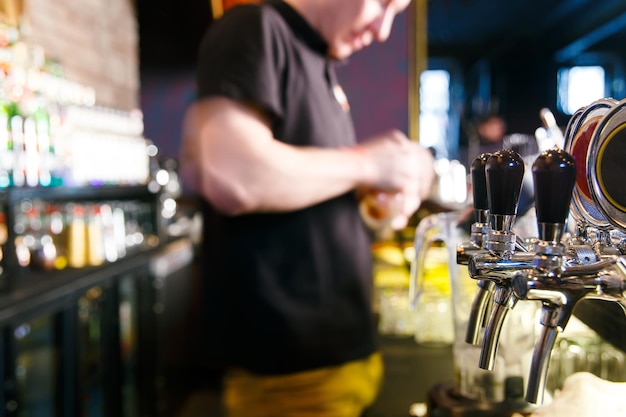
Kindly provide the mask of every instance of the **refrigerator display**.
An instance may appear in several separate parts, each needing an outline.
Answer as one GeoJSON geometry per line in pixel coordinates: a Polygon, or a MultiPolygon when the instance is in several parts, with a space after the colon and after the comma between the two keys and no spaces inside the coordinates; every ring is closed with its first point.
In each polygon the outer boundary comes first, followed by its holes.
{"type": "Polygon", "coordinates": [[[105,319],[105,289],[101,286],[94,286],[86,291],[78,300],[77,308],[78,320],[78,341],[77,358],[78,392],[80,415],[84,417],[105,417],[105,374],[107,367],[105,359],[106,355],[104,349],[103,330],[105,319]]]}
{"type": "Polygon", "coordinates": [[[42,316],[30,321],[22,323],[13,329],[13,335],[15,346],[15,367],[14,371],[16,384],[15,401],[9,401],[9,408],[14,408],[14,415],[21,417],[48,417],[57,416],[60,405],[58,401],[60,389],[60,355],[60,344],[58,328],[56,324],[56,316],[51,314],[42,316]]]}
{"type": "Polygon", "coordinates": [[[120,348],[121,372],[121,412],[123,417],[133,417],[138,415],[138,401],[137,358],[138,322],[138,301],[136,279],[134,275],[129,273],[119,277],[118,286],[119,332],[120,348]]]}

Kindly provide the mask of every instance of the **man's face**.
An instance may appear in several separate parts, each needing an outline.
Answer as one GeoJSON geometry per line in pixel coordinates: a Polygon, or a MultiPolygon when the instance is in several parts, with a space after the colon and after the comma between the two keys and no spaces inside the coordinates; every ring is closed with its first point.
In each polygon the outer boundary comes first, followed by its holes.
{"type": "Polygon", "coordinates": [[[330,0],[330,12],[325,14],[326,18],[321,24],[320,31],[329,45],[329,53],[333,58],[343,59],[355,52],[369,45],[375,40],[383,42],[388,38],[395,16],[407,8],[411,0],[330,0]]]}
{"type": "Polygon", "coordinates": [[[478,126],[478,132],[485,141],[492,143],[496,143],[502,141],[505,135],[506,131],[506,126],[503,119],[494,116],[489,118],[478,126]]]}

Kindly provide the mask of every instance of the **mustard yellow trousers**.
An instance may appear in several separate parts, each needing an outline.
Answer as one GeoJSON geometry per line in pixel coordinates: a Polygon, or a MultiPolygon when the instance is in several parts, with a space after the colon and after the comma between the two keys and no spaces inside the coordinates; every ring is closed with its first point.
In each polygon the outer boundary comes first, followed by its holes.
{"type": "Polygon", "coordinates": [[[240,369],[228,371],[224,379],[224,404],[227,417],[359,417],[365,408],[372,404],[379,391],[382,380],[383,366],[380,353],[375,353],[365,359],[351,362],[342,365],[291,374],[275,376],[266,376],[256,375],[240,369]]]}

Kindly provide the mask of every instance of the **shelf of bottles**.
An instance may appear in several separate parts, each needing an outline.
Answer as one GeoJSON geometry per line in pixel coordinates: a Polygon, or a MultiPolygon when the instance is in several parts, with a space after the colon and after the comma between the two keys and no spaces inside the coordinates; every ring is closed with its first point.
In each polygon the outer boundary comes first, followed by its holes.
{"type": "Polygon", "coordinates": [[[13,240],[5,244],[15,251],[16,270],[20,271],[16,276],[33,275],[42,272],[100,266],[123,258],[129,254],[157,246],[160,240],[155,226],[155,204],[149,193],[139,194],[142,190],[138,189],[136,193],[124,199],[117,195],[115,199],[91,199],[88,195],[68,200],[58,196],[13,199],[9,211],[14,222],[7,222],[7,226],[12,227],[13,240]]]}
{"type": "Polygon", "coordinates": [[[116,261],[135,251],[158,245],[155,190],[150,191],[151,169],[157,150],[143,135],[143,117],[140,110],[121,110],[96,105],[95,89],[67,79],[60,64],[46,58],[44,49],[21,38],[18,28],[0,27],[0,291],[19,285],[20,277],[56,270],[83,268],[116,261]]]}

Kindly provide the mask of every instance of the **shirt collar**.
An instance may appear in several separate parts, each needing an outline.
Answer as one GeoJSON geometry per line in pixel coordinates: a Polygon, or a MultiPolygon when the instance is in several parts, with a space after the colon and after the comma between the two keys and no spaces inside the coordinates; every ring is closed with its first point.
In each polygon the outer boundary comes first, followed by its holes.
{"type": "Polygon", "coordinates": [[[328,51],[328,44],[309,24],[294,8],[284,1],[280,0],[267,0],[266,2],[276,9],[281,15],[293,31],[295,35],[312,49],[321,54],[327,55],[328,51]]]}

